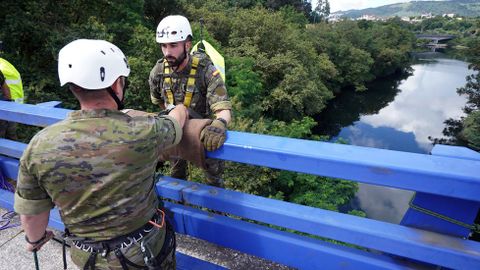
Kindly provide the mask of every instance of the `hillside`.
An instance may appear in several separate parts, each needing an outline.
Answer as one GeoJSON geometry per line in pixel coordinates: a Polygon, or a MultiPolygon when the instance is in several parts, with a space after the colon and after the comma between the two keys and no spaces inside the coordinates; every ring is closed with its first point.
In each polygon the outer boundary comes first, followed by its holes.
{"type": "Polygon", "coordinates": [[[462,16],[475,17],[480,16],[480,0],[451,0],[449,1],[414,1],[407,3],[392,4],[375,8],[371,8],[359,10],[340,11],[332,14],[343,14],[344,17],[353,18],[357,18],[367,14],[379,17],[390,17],[397,16],[401,17],[406,16],[418,16],[425,13],[431,13],[434,15],[439,15],[453,13],[462,16]]]}

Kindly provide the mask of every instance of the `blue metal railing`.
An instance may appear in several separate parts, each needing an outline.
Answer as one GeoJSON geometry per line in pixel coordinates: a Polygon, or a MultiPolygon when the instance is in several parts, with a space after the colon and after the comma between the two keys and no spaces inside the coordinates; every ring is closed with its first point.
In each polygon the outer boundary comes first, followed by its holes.
{"type": "MultiPolygon", "coordinates": [[[[256,196],[162,176],[156,187],[160,196],[179,203],[165,203],[174,214],[176,231],[301,269],[408,269],[422,263],[457,269],[480,269],[480,243],[464,239],[457,230],[445,231],[440,220],[428,219],[413,211],[405,221],[409,226],[420,227],[426,222],[430,231],[358,217],[256,196]],[[316,236],[312,238],[243,220],[251,220],[316,236]],[[318,236],[358,246],[360,249],[319,240],[318,236]],[[200,210],[206,208],[231,214],[231,218],[200,210]]],[[[464,148],[441,146],[435,147],[431,155],[427,155],[262,135],[230,131],[225,146],[207,156],[238,162],[317,175],[339,178],[360,182],[417,191],[417,195],[427,201],[435,199],[440,211],[445,208],[441,202],[448,203],[455,199],[461,221],[472,224],[480,204],[480,154],[464,148]]],[[[37,105],[17,104],[0,101],[0,118],[32,125],[44,126],[63,119],[69,111],[64,109],[41,107],[37,105]]],[[[0,153],[10,157],[0,157],[0,167],[10,178],[15,178],[18,167],[18,159],[26,144],[0,139],[0,153]]],[[[1,192],[0,206],[10,209],[13,204],[13,195],[1,192]]],[[[61,229],[63,225],[54,209],[50,225],[61,229]]]]}

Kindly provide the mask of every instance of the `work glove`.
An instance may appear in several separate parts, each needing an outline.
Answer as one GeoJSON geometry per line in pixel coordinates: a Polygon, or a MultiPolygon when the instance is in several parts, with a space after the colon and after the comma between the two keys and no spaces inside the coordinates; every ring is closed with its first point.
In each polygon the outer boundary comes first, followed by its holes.
{"type": "Polygon", "coordinates": [[[212,151],[216,150],[222,146],[226,139],[226,124],[220,120],[216,119],[217,120],[213,120],[211,124],[206,126],[201,132],[200,139],[204,146],[207,151],[212,151]]]}

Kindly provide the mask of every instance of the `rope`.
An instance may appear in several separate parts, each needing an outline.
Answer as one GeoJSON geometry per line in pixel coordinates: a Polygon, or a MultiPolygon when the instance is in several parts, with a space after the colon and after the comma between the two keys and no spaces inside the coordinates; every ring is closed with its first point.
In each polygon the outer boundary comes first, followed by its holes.
{"type": "Polygon", "coordinates": [[[0,218],[0,230],[8,229],[11,228],[15,227],[20,226],[20,224],[19,220],[14,220],[17,215],[15,212],[11,211],[4,213],[0,218]]]}
{"type": "Polygon", "coordinates": [[[39,265],[38,257],[37,252],[37,250],[33,250],[33,255],[34,259],[35,267],[36,270],[40,270],[39,265]]]}
{"type": "Polygon", "coordinates": [[[468,229],[475,233],[480,233],[480,226],[479,224],[475,224],[471,225],[444,215],[422,207],[414,204],[413,201],[415,197],[415,194],[410,201],[409,204],[410,208],[411,208],[422,213],[432,216],[451,223],[468,229]]]}
{"type": "Polygon", "coordinates": [[[6,179],[0,169],[0,189],[3,189],[11,192],[15,192],[15,189],[13,185],[6,180],[8,179],[6,179]]]}

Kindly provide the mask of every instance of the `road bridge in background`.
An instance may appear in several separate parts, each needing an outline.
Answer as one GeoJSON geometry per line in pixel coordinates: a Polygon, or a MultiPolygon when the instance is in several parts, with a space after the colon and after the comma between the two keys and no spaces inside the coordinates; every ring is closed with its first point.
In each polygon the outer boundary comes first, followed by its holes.
{"type": "Polygon", "coordinates": [[[416,37],[418,39],[428,39],[435,43],[438,43],[451,40],[457,37],[453,35],[449,35],[431,34],[417,34],[416,37]]]}

